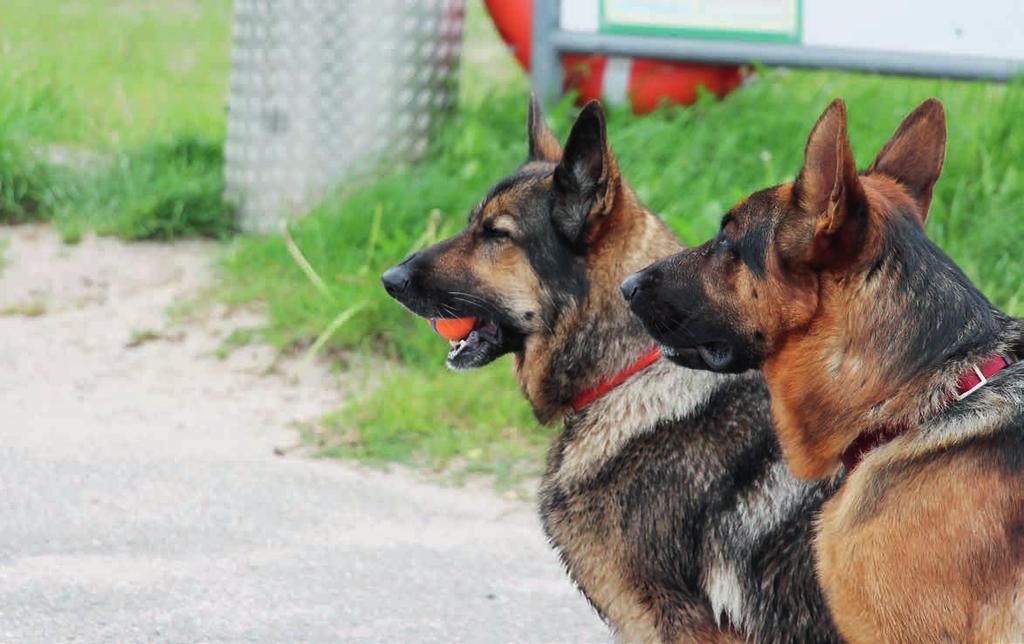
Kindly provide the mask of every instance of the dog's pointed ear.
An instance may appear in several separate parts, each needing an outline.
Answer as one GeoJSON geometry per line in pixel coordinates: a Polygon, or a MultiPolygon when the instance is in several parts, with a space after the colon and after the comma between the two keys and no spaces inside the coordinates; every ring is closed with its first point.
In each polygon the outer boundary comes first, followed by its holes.
{"type": "Polygon", "coordinates": [[[556,198],[553,214],[553,223],[559,231],[571,244],[581,247],[585,245],[588,232],[596,230],[605,216],[611,210],[620,181],[617,166],[607,141],[605,114],[599,102],[595,100],[588,102],[579,115],[570,132],[563,156],[553,175],[553,181],[556,198]]]}
{"type": "Polygon", "coordinates": [[[855,255],[867,221],[867,200],[857,172],[847,133],[847,118],[845,104],[840,98],[829,105],[812,130],[805,151],[805,163],[797,180],[795,190],[800,211],[814,221],[813,247],[808,258],[814,265],[830,265],[850,259],[855,255]]]}
{"type": "Polygon", "coordinates": [[[945,113],[940,101],[930,97],[907,116],[890,139],[878,154],[869,171],[886,175],[900,182],[914,199],[918,206],[922,223],[926,220],[934,186],[940,176],[944,161],[947,135],[945,113]]]}
{"type": "Polygon", "coordinates": [[[529,160],[559,161],[562,155],[562,146],[544,119],[539,103],[535,94],[531,93],[528,111],[527,130],[529,146],[529,160]]]}

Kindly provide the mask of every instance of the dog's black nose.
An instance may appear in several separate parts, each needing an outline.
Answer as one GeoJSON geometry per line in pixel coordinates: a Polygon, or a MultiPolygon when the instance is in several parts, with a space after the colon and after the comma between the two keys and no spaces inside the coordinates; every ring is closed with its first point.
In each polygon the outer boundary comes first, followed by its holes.
{"type": "Polygon", "coordinates": [[[639,272],[632,275],[622,282],[620,286],[620,290],[627,302],[631,301],[636,294],[640,289],[643,278],[643,272],[639,272]]]}
{"type": "Polygon", "coordinates": [[[411,272],[406,261],[389,269],[383,274],[381,279],[384,287],[389,295],[396,297],[406,289],[411,279],[411,272]]]}

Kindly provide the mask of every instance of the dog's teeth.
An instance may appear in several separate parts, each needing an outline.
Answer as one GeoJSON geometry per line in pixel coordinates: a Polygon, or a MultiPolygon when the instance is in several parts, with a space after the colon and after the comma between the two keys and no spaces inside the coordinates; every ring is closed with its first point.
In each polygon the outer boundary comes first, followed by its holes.
{"type": "Polygon", "coordinates": [[[465,339],[460,340],[450,340],[450,352],[457,353],[462,350],[467,343],[465,339]]]}

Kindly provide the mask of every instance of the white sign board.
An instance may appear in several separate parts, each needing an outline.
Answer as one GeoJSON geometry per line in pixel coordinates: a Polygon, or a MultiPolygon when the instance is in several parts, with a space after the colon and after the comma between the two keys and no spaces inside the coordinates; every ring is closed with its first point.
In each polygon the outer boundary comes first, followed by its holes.
{"type": "Polygon", "coordinates": [[[560,8],[560,28],[568,32],[676,36],[692,39],[726,40],[750,42],[782,42],[808,46],[923,55],[936,54],[975,56],[1024,61],[1024,0],[975,0],[967,4],[961,0],[858,0],[854,2],[840,2],[836,0],[562,0],[560,8]]]}
{"type": "Polygon", "coordinates": [[[1019,0],[974,0],[970,3],[959,0],[858,0],[854,2],[839,2],[828,0],[804,0],[803,19],[803,44],[909,53],[965,55],[1024,60],[1024,3],[1019,0]]]}

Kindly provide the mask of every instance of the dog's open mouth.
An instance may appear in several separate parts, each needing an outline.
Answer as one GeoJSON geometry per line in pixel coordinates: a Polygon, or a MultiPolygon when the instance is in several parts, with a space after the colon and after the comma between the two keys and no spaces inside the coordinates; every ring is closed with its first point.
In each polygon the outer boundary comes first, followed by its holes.
{"type": "Polygon", "coordinates": [[[488,363],[507,352],[506,334],[498,323],[478,317],[473,328],[464,338],[457,340],[449,340],[450,348],[447,358],[447,366],[452,369],[466,369],[478,367],[488,363]]]}

